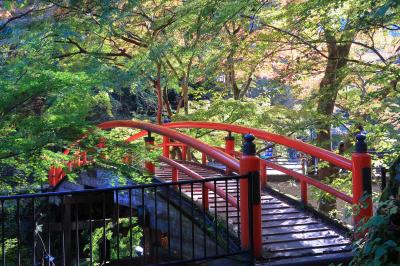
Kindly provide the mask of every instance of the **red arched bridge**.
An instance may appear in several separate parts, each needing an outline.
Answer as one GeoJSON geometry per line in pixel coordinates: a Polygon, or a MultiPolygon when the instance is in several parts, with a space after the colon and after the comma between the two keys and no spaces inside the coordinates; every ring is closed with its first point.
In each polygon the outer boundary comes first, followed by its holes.
{"type": "MultiPolygon", "coordinates": [[[[179,122],[157,125],[136,121],[111,121],[97,125],[104,130],[120,127],[140,129],[142,131],[128,138],[127,142],[135,141],[143,137],[148,151],[162,145],[162,155],[157,163],[145,162],[145,168],[161,182],[173,182],[175,191],[179,198],[188,197],[194,205],[215,216],[215,220],[221,220],[227,231],[232,230],[239,240],[239,245],[242,250],[250,250],[260,263],[264,262],[273,265],[297,265],[328,264],[332,262],[342,262],[351,258],[351,243],[353,236],[344,228],[308,207],[307,189],[312,186],[350,204],[362,206],[353,216],[354,224],[366,221],[372,214],[371,187],[371,159],[366,150],[365,137],[360,135],[351,160],[337,154],[291,138],[244,126],[210,122],[179,122]],[[352,172],[352,196],[344,193],[327,184],[268,160],[263,160],[256,156],[254,138],[285,146],[325,161],[332,165],[352,172]],[[268,172],[271,168],[294,178],[300,183],[301,199],[300,204],[268,187],[268,172]],[[225,147],[215,147],[183,133],[176,129],[208,129],[228,132],[225,142],[225,147]],[[202,154],[201,162],[189,161],[188,150],[196,150],[202,154]],[[178,147],[182,155],[180,160],[171,159],[171,147],[178,147]],[[208,166],[206,161],[211,158],[224,166],[222,170],[208,166]],[[244,140],[243,147],[236,147],[233,134],[239,134],[244,140]],[[163,142],[156,145],[152,134],[162,135],[163,142]],[[243,177],[239,179],[224,179],[224,175],[243,177]],[[189,180],[197,180],[201,183],[178,183],[189,180]]],[[[61,168],[52,167],[49,172],[49,183],[56,187],[66,174],[61,168]]],[[[68,163],[68,169],[89,163],[86,152],[80,152],[76,161],[68,163]]],[[[97,146],[104,147],[105,143],[103,139],[97,146]]],[[[206,239],[205,236],[203,249],[206,254],[206,239]]]]}

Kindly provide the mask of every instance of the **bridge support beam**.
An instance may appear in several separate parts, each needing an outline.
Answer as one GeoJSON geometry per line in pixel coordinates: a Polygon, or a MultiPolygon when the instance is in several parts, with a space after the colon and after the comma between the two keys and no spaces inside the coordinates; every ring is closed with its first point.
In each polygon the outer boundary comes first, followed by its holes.
{"type": "MultiPolygon", "coordinates": [[[[151,151],[154,146],[154,137],[152,137],[150,132],[149,132],[147,137],[144,138],[145,142],[145,147],[147,151],[151,151]]],[[[145,164],[145,168],[150,174],[154,175],[155,173],[155,167],[153,163],[149,161],[146,161],[145,164]]]]}
{"type": "Polygon", "coordinates": [[[261,197],[259,169],[260,169],[260,161],[256,154],[255,144],[253,142],[255,138],[250,133],[244,136],[245,142],[243,148],[243,155],[240,160],[240,175],[249,175],[249,179],[240,179],[240,195],[241,229],[241,244],[243,249],[247,249],[252,248],[255,257],[262,257],[262,237],[261,222],[262,224],[261,215],[261,197]]]}
{"type": "Polygon", "coordinates": [[[352,176],[353,204],[360,207],[358,213],[354,217],[354,225],[356,225],[365,222],[373,215],[372,192],[371,169],[371,156],[367,152],[367,145],[365,142],[366,136],[358,133],[357,137],[357,141],[355,151],[352,155],[352,176]]]}
{"type": "MultiPolygon", "coordinates": [[[[235,140],[231,133],[232,132],[228,132],[228,136],[226,137],[225,138],[225,153],[230,154],[228,155],[234,156],[235,148],[235,140]]],[[[232,170],[228,168],[226,170],[226,174],[231,174],[232,172],[232,170]]]]}

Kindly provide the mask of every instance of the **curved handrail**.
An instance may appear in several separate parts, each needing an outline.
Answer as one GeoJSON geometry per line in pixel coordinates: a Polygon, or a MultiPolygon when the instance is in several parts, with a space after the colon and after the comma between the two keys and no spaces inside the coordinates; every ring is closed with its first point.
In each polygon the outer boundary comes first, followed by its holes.
{"type": "Polygon", "coordinates": [[[173,139],[192,147],[206,154],[211,157],[230,168],[236,171],[239,171],[239,161],[227,154],[219,150],[214,148],[203,142],[192,137],[171,129],[161,126],[144,122],[139,121],[121,120],[111,121],[102,123],[96,126],[102,129],[109,129],[113,128],[120,127],[136,128],[166,136],[173,139]]]}
{"type": "MultiPolygon", "coordinates": [[[[351,196],[349,196],[346,194],[319,181],[309,177],[305,175],[284,167],[280,165],[267,160],[260,160],[260,163],[264,164],[269,167],[276,170],[286,174],[300,181],[303,181],[330,194],[335,196],[338,198],[342,199],[342,200],[351,204],[353,200],[351,196]]],[[[224,152],[224,148],[216,146],[213,146],[216,148],[224,152]]],[[[239,156],[243,155],[239,152],[235,151],[235,156],[239,156]]]]}
{"type": "Polygon", "coordinates": [[[263,160],[262,164],[263,163],[267,166],[273,169],[277,170],[295,178],[296,179],[300,181],[303,181],[314,186],[315,187],[320,189],[336,197],[341,199],[346,202],[352,204],[353,198],[342,192],[323,183],[319,181],[302,174],[299,173],[290,169],[288,169],[278,164],[276,164],[272,162],[263,160]]]}
{"type": "MultiPolygon", "coordinates": [[[[344,157],[327,150],[305,143],[301,141],[292,139],[288,137],[268,132],[263,130],[237,125],[215,122],[193,121],[184,121],[180,122],[175,122],[163,124],[164,127],[173,128],[197,128],[218,130],[227,131],[243,134],[251,133],[256,137],[260,139],[273,142],[288,147],[290,147],[329,162],[344,169],[352,170],[352,162],[344,157]]],[[[128,142],[132,141],[140,137],[144,136],[147,132],[140,132],[125,140],[128,142]]]]}

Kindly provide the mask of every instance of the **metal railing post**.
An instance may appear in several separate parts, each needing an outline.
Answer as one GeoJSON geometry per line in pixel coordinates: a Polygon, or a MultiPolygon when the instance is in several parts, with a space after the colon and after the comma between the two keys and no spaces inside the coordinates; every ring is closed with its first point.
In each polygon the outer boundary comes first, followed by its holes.
{"type": "Polygon", "coordinates": [[[259,173],[260,165],[260,161],[256,154],[255,144],[253,142],[255,138],[252,134],[246,134],[244,137],[243,155],[240,160],[240,175],[251,175],[251,182],[246,179],[240,179],[240,196],[241,240],[242,249],[247,249],[252,248],[254,257],[261,257],[262,255],[261,207],[261,200],[260,177],[259,173]],[[252,221],[249,220],[250,217],[252,221]]]}
{"type": "Polygon", "coordinates": [[[352,179],[353,201],[354,205],[360,206],[359,212],[354,216],[354,224],[356,225],[361,222],[365,222],[373,215],[372,194],[371,169],[371,157],[367,151],[367,144],[365,143],[366,135],[358,134],[356,138],[357,140],[355,151],[352,155],[352,179]]]}

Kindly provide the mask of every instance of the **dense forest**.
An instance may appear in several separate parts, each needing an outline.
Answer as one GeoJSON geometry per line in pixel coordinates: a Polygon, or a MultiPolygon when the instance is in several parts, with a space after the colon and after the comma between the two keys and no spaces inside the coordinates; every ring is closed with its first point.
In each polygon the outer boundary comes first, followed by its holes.
{"type": "MultiPolygon", "coordinates": [[[[0,4],[0,187],[2,194],[38,191],[47,181],[47,172],[52,165],[61,166],[75,156],[60,153],[67,147],[73,150],[95,147],[99,138],[107,137],[107,147],[91,150],[98,166],[111,169],[142,181],[142,162],[157,157],[158,151],[145,156],[141,153],[144,143],[124,143],[125,138],[136,131],[125,129],[102,131],[96,128],[97,123],[120,119],[136,119],[160,124],[169,119],[173,121],[193,120],[232,123],[256,127],[307,141],[322,148],[336,151],[341,142],[340,154],[349,157],[354,150],[355,134],[366,133],[369,149],[372,153],[374,166],[389,167],[390,180],[383,194],[375,195],[379,203],[377,214],[366,225],[372,232],[358,243],[355,265],[398,265],[400,246],[399,192],[400,114],[400,2],[396,0],[265,0],[236,0],[226,1],[204,0],[175,1],[145,0],[34,0],[16,1],[2,0],[0,4]],[[134,163],[127,165],[120,160],[127,152],[135,155],[134,163]],[[75,143],[90,131],[90,137],[75,143]]],[[[320,163],[319,175],[328,177],[324,181],[349,191],[349,174],[337,178],[336,169],[320,163]]],[[[216,135],[194,130],[187,132],[208,142],[216,135]]],[[[321,210],[332,210],[332,200],[319,194],[321,210]]],[[[77,169],[69,178],[79,174],[77,169]]]]}

